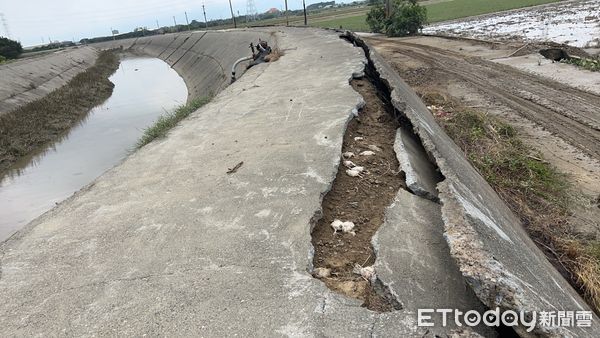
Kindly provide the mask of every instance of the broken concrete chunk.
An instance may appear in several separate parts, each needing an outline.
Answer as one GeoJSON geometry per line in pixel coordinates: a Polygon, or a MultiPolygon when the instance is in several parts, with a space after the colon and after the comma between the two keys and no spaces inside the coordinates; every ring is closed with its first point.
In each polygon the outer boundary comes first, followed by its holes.
{"type": "Polygon", "coordinates": [[[375,155],[375,152],[368,150],[370,151],[364,151],[359,154],[362,156],[371,156],[375,155]]]}
{"type": "Polygon", "coordinates": [[[344,158],[351,158],[355,156],[356,155],[352,152],[345,152],[342,154],[344,158]]]}
{"type": "Polygon", "coordinates": [[[406,175],[406,183],[409,190],[419,196],[433,200],[437,200],[438,193],[436,187],[441,178],[434,165],[429,159],[425,150],[415,135],[399,127],[396,134],[396,138],[394,144],[394,148],[400,164],[400,168],[406,175]]]}

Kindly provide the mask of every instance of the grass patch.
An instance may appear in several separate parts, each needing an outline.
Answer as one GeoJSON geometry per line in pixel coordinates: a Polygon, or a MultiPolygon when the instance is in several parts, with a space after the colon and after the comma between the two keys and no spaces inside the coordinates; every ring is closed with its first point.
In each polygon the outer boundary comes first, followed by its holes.
{"type": "Polygon", "coordinates": [[[486,14],[520,8],[557,2],[560,0],[452,0],[454,1],[443,2],[432,4],[427,6],[428,16],[428,22],[432,23],[478,15],[486,14]]]}
{"type": "Polygon", "coordinates": [[[521,220],[523,225],[531,237],[548,256],[555,265],[596,311],[600,312],[600,241],[583,237],[573,232],[569,226],[570,205],[573,201],[570,192],[570,186],[567,177],[543,159],[541,154],[523,143],[513,127],[491,116],[475,111],[467,110],[439,94],[429,93],[422,98],[428,103],[436,119],[465,154],[473,165],[521,220]]]}
{"type": "MultiPolygon", "coordinates": [[[[0,173],[8,168],[20,158],[60,138],[74,125],[87,115],[91,108],[100,104],[111,96],[114,85],[107,79],[118,68],[119,60],[116,54],[111,51],[101,51],[94,65],[74,77],[66,84],[40,99],[33,101],[10,112],[0,115],[0,173]]],[[[34,89],[35,85],[31,84],[29,89],[34,89]]]]}
{"type": "MultiPolygon", "coordinates": [[[[427,13],[427,23],[433,23],[473,16],[526,7],[551,3],[560,1],[558,0],[452,0],[448,1],[430,4],[426,5],[427,13]]],[[[342,28],[347,30],[368,32],[370,29],[366,23],[366,14],[359,15],[320,21],[311,23],[312,26],[327,28],[342,28]]]]}
{"type": "Polygon", "coordinates": [[[561,62],[574,65],[580,68],[582,68],[591,71],[596,72],[600,71],[600,58],[569,58],[571,59],[566,59],[561,61],[561,62]]]}
{"type": "Polygon", "coordinates": [[[179,122],[201,107],[208,103],[213,98],[210,96],[193,100],[185,105],[181,105],[172,112],[165,115],[160,116],[156,122],[151,126],[144,130],[144,133],[137,143],[136,148],[138,149],[151,142],[155,139],[165,137],[169,130],[176,126],[179,122]]]}

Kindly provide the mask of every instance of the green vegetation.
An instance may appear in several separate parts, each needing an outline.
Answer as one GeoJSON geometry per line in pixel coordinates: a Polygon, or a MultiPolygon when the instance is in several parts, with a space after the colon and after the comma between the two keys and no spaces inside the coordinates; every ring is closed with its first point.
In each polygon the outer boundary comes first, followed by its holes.
{"type": "Polygon", "coordinates": [[[570,186],[567,177],[543,159],[542,155],[522,143],[513,127],[488,115],[464,109],[453,102],[433,93],[429,93],[422,98],[429,103],[437,105],[432,107],[435,117],[454,141],[463,151],[473,165],[521,220],[524,227],[542,250],[546,252],[567,276],[574,287],[578,288],[585,298],[596,310],[600,310],[600,241],[584,237],[572,231],[568,223],[574,196],[569,192],[570,186]]]}
{"type": "Polygon", "coordinates": [[[574,65],[581,68],[591,71],[595,72],[600,71],[600,58],[576,58],[572,57],[574,58],[566,59],[562,60],[561,62],[574,65]]]}
{"type": "Polygon", "coordinates": [[[435,3],[427,6],[428,14],[428,22],[432,23],[436,22],[443,21],[496,12],[550,3],[560,1],[558,0],[455,0],[451,1],[435,3]]]}
{"type": "MultiPolygon", "coordinates": [[[[31,102],[12,111],[0,115],[0,173],[6,169],[20,158],[59,138],[76,123],[86,116],[90,109],[104,102],[111,95],[114,85],[107,79],[118,67],[120,59],[111,51],[102,51],[94,65],[74,77],[65,85],[57,89],[40,99],[31,102]]],[[[36,84],[31,83],[29,88],[34,89],[36,84]]]]}
{"type": "Polygon", "coordinates": [[[165,137],[169,130],[176,126],[179,122],[201,107],[208,103],[213,98],[210,96],[193,100],[190,102],[177,108],[173,112],[159,117],[155,124],[145,130],[143,135],[137,143],[136,148],[140,148],[149,143],[155,139],[165,137]]]}
{"type": "Polygon", "coordinates": [[[453,114],[451,118],[442,122],[447,132],[465,153],[486,180],[498,190],[503,191],[508,194],[522,196],[527,205],[537,210],[542,206],[551,204],[561,207],[555,211],[563,214],[568,204],[567,192],[568,185],[564,176],[542,159],[542,155],[525,146],[517,137],[516,131],[510,126],[492,117],[477,112],[467,111],[463,111],[453,114]]]}
{"type": "Polygon", "coordinates": [[[418,4],[416,0],[394,0],[393,11],[388,19],[386,17],[385,8],[380,4],[374,5],[367,14],[366,21],[370,28],[374,32],[384,33],[390,36],[403,36],[414,35],[422,29],[426,21],[427,16],[425,7],[418,4]]]}
{"type": "MultiPolygon", "coordinates": [[[[433,3],[424,6],[427,11],[427,22],[432,23],[478,15],[513,9],[550,3],[560,1],[558,0],[452,0],[433,3]]],[[[369,27],[366,20],[367,14],[361,14],[359,15],[314,22],[312,25],[320,27],[331,28],[341,28],[357,31],[370,31],[369,27]]]]}
{"type": "Polygon", "coordinates": [[[11,40],[5,37],[0,37],[0,57],[3,57],[5,59],[15,59],[19,57],[23,50],[21,43],[17,41],[11,40]]]}

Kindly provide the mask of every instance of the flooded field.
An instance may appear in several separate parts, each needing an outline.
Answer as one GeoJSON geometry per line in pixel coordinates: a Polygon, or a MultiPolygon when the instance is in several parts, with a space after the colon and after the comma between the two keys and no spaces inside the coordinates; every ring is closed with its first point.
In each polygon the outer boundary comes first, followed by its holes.
{"type": "Polygon", "coordinates": [[[142,134],[143,130],[154,122],[158,116],[186,102],[187,90],[183,79],[165,63],[159,59],[135,57],[123,59],[117,72],[111,76],[110,80],[115,86],[112,96],[103,104],[93,109],[79,125],[71,129],[60,141],[50,145],[40,153],[16,163],[0,180],[0,242],[16,231],[69,196],[124,159],[142,134]]]}
{"type": "Polygon", "coordinates": [[[600,47],[600,0],[585,0],[581,1],[568,1],[526,9],[517,10],[471,18],[469,19],[437,24],[426,27],[423,32],[427,34],[443,34],[457,36],[490,39],[521,39],[525,41],[551,41],[559,43],[565,43],[576,47],[589,48],[600,47]]]}

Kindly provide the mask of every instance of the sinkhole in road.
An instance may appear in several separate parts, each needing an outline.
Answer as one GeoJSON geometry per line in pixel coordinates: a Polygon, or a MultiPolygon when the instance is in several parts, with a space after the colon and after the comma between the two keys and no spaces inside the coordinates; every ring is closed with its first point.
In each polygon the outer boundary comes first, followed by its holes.
{"type": "Polygon", "coordinates": [[[399,168],[399,164],[393,147],[399,122],[393,115],[393,108],[379,95],[376,86],[367,78],[352,80],[351,84],[354,89],[361,94],[366,103],[356,118],[349,121],[343,140],[341,160],[336,177],[330,190],[324,197],[322,205],[322,216],[315,222],[312,232],[312,243],[314,248],[313,267],[313,276],[323,281],[330,289],[350,297],[363,301],[363,306],[373,311],[386,312],[402,309],[402,305],[376,277],[370,278],[370,267],[374,264],[376,256],[371,243],[372,238],[383,223],[385,210],[393,201],[399,189],[406,189],[405,177],[399,168]],[[354,223],[354,230],[334,231],[332,224],[335,220],[354,223]],[[356,175],[347,171],[359,167],[365,168],[356,170],[356,175]]]}

